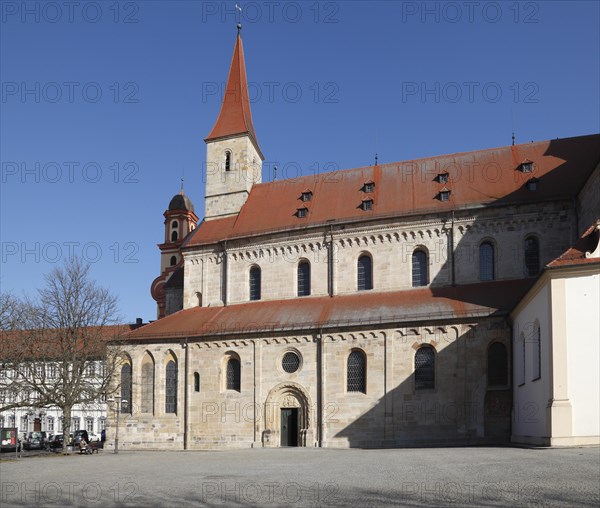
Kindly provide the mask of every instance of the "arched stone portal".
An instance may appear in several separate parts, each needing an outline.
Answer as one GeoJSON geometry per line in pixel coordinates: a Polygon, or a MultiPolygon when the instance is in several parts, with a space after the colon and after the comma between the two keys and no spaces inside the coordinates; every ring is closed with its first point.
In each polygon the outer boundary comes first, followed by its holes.
{"type": "Polygon", "coordinates": [[[293,446],[314,446],[314,417],[312,405],[309,397],[304,388],[295,383],[281,383],[270,390],[264,405],[264,416],[265,428],[263,432],[262,441],[264,447],[275,447],[292,445],[293,446]],[[290,440],[286,443],[282,443],[282,439],[290,440]]]}

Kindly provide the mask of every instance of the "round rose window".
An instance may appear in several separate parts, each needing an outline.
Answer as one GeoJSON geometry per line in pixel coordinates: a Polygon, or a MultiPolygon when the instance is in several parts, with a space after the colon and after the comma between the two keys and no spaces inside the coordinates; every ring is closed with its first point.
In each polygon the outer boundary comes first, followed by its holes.
{"type": "Polygon", "coordinates": [[[294,352],[286,352],[283,357],[282,362],[282,367],[285,372],[290,373],[294,373],[299,369],[300,365],[300,357],[294,352]]]}

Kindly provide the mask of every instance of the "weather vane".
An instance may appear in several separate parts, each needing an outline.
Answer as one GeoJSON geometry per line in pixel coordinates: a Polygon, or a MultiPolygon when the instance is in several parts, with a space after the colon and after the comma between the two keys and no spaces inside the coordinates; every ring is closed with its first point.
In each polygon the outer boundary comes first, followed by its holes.
{"type": "Polygon", "coordinates": [[[237,25],[238,33],[239,33],[242,27],[241,24],[241,17],[242,9],[240,5],[236,3],[235,5],[235,9],[238,11],[237,14],[237,25]]]}

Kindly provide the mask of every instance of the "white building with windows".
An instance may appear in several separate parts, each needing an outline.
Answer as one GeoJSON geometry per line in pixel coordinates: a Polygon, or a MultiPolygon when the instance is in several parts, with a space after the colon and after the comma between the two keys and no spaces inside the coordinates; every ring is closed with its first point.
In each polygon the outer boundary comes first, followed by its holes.
{"type": "MultiPolygon", "coordinates": [[[[10,378],[15,375],[11,368],[2,366],[0,370],[0,407],[12,406],[15,402],[19,406],[0,411],[0,427],[17,427],[20,439],[24,438],[31,431],[45,431],[51,434],[61,434],[63,430],[63,418],[62,411],[55,407],[39,407],[36,403],[35,393],[15,393],[10,387],[10,378]]],[[[71,433],[76,430],[83,429],[87,430],[89,434],[99,434],[106,428],[107,405],[105,400],[98,400],[97,402],[88,404],[79,404],[73,407],[71,418],[71,433]]],[[[50,383],[57,379],[57,368],[55,364],[50,363],[36,366],[36,373],[41,380],[43,373],[37,369],[46,369],[45,378],[50,383]]],[[[91,363],[85,368],[90,379],[94,379],[97,370],[102,369],[102,365],[100,361],[91,363]]]]}
{"type": "Polygon", "coordinates": [[[61,352],[54,346],[53,331],[22,330],[2,331],[0,338],[2,353],[0,357],[0,427],[17,427],[20,439],[33,431],[45,431],[52,434],[63,434],[63,416],[61,408],[51,405],[68,397],[63,390],[64,377],[70,382],[77,382],[81,391],[67,394],[72,399],[76,396],[78,400],[90,400],[72,406],[70,432],[86,429],[89,434],[100,435],[107,425],[107,399],[112,395],[105,392],[110,383],[110,370],[106,366],[106,343],[142,325],[141,318],[134,324],[86,328],[89,335],[86,352],[76,359],[82,369],[73,373],[73,363],[60,356],[61,352]],[[41,342],[45,347],[38,347],[41,342]]]}
{"type": "Polygon", "coordinates": [[[201,223],[183,190],[172,199],[165,214],[165,237],[161,249],[161,273],[151,286],[160,319],[129,334],[122,358],[120,385],[121,397],[132,402],[120,429],[120,444],[126,448],[190,449],[277,446],[378,447],[522,442],[537,444],[598,443],[598,404],[583,404],[590,385],[598,386],[598,356],[570,354],[587,347],[597,352],[600,335],[598,328],[598,228],[588,229],[599,217],[600,134],[362,167],[313,176],[261,183],[263,159],[251,116],[242,39],[238,32],[221,112],[207,139],[205,210],[201,223]],[[561,265],[563,256],[573,256],[577,268],[561,265]],[[582,329],[583,313],[597,324],[582,329]],[[590,248],[574,251],[580,237],[590,248]]]}

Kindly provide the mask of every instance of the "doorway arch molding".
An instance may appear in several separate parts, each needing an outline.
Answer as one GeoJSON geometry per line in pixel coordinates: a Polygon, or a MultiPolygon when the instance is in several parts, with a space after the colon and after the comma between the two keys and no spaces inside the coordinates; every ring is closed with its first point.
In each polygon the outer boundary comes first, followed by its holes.
{"type": "Polygon", "coordinates": [[[263,446],[268,447],[280,447],[281,409],[290,408],[297,408],[299,415],[299,427],[298,446],[312,446],[314,439],[314,409],[310,397],[305,389],[300,384],[293,382],[284,382],[276,385],[269,392],[266,398],[264,406],[264,415],[265,429],[263,433],[263,446]]]}

